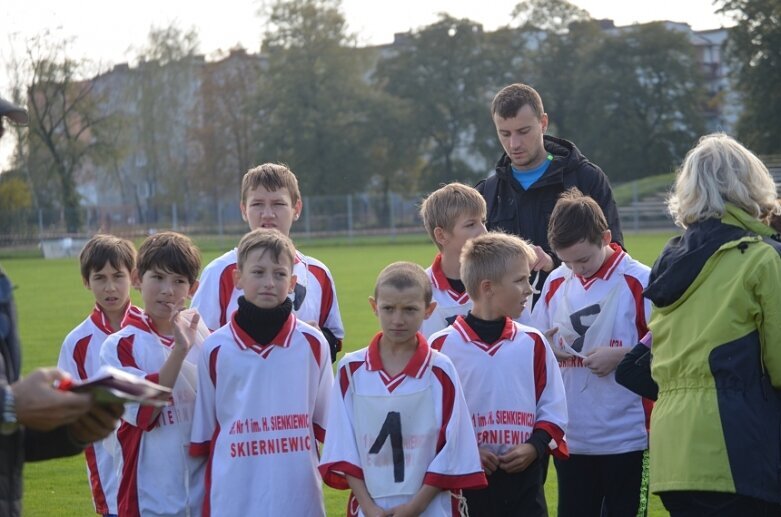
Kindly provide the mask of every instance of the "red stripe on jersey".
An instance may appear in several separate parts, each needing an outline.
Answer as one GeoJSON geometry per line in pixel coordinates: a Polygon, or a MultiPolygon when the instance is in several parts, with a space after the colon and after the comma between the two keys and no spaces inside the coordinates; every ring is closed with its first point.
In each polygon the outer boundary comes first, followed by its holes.
{"type": "Polygon", "coordinates": [[[349,387],[350,379],[351,375],[362,365],[364,364],[364,361],[357,361],[348,363],[350,370],[350,375],[348,375],[345,367],[341,367],[339,374],[339,379],[342,396],[344,397],[349,387]]]}
{"type": "Polygon", "coordinates": [[[451,380],[445,372],[441,368],[434,366],[431,371],[439,381],[442,387],[442,420],[436,449],[437,453],[442,450],[446,442],[446,431],[453,412],[456,392],[453,384],[451,380]]]}
{"type": "Polygon", "coordinates": [[[210,502],[212,481],[212,473],[213,459],[215,447],[214,446],[220,433],[220,426],[217,422],[215,430],[212,436],[209,454],[205,470],[204,483],[204,497],[201,517],[209,517],[211,514],[211,506],[210,502]]]}
{"type": "Polygon", "coordinates": [[[326,434],[326,430],[318,424],[313,424],[313,429],[316,440],[321,443],[324,443],[325,436],[326,434]]]}
{"type": "Polygon", "coordinates": [[[116,433],[121,448],[123,463],[118,492],[118,514],[124,517],[141,517],[138,501],[138,490],[137,486],[138,464],[142,431],[124,421],[116,433]]]}
{"type": "Polygon", "coordinates": [[[321,298],[320,313],[319,326],[324,327],[333,305],[333,288],[330,280],[325,270],[315,265],[308,265],[308,269],[313,275],[321,286],[321,298]]]}
{"type": "Polygon", "coordinates": [[[653,407],[654,407],[654,401],[646,398],[642,398],[642,402],[644,411],[646,431],[648,432],[650,429],[650,419],[653,407]]]}
{"type": "MultiPolygon", "coordinates": [[[[136,418],[136,423],[138,427],[145,431],[150,431],[154,428],[160,413],[155,414],[156,408],[152,406],[140,406],[136,418]]],[[[145,375],[145,379],[158,384],[159,380],[159,374],[157,373],[145,375]]]]}
{"type": "Polygon", "coordinates": [[[535,394],[537,404],[538,403],[547,384],[546,350],[546,346],[541,337],[537,333],[529,332],[526,334],[534,340],[533,364],[534,370],[535,394]]]}
{"type": "Polygon", "coordinates": [[[360,467],[351,463],[344,461],[339,461],[328,463],[318,466],[323,482],[328,486],[337,489],[348,489],[349,487],[345,475],[348,475],[358,479],[364,480],[364,473],[360,467]]]}
{"type": "Polygon", "coordinates": [[[643,294],[643,287],[640,281],[636,278],[625,274],[624,277],[632,294],[635,305],[635,323],[638,337],[640,338],[645,336],[648,331],[647,324],[645,317],[645,310],[643,294]]]}
{"type": "Polygon", "coordinates": [[[219,283],[219,296],[220,318],[220,326],[223,326],[227,323],[229,315],[228,316],[227,311],[235,286],[233,277],[233,273],[237,268],[237,264],[233,263],[226,267],[221,273],[219,283]]]}
{"type": "Polygon", "coordinates": [[[435,258],[432,264],[430,278],[435,288],[445,291],[452,299],[461,305],[463,305],[470,301],[469,295],[466,292],[460,293],[453,288],[449,280],[442,269],[441,263],[442,259],[441,253],[438,253],[435,258]]]}
{"type": "Polygon", "coordinates": [[[320,341],[315,336],[305,332],[303,333],[309,344],[311,349],[317,365],[321,367],[321,357],[320,350],[321,352],[320,341]]]}
{"type": "Polygon", "coordinates": [[[207,456],[211,450],[210,445],[210,440],[205,442],[191,443],[188,449],[189,455],[194,457],[207,456]]]}
{"type": "Polygon", "coordinates": [[[83,380],[87,378],[86,365],[86,360],[87,350],[92,337],[92,335],[89,335],[77,341],[73,351],[73,358],[77,367],[79,378],[83,380]]]}
{"type": "Polygon", "coordinates": [[[109,513],[109,509],[106,500],[105,494],[100,479],[94,447],[93,445],[88,445],[84,451],[88,468],[89,478],[96,512],[101,515],[105,515],[109,513]]]}
{"type": "Polygon", "coordinates": [[[440,351],[447,337],[447,335],[441,335],[434,339],[434,340],[430,345],[431,348],[440,351]]]}
{"type": "Polygon", "coordinates": [[[568,447],[564,436],[564,432],[558,425],[545,421],[536,421],[533,429],[539,429],[547,432],[550,436],[556,447],[552,448],[550,443],[547,447],[553,456],[559,459],[565,459],[569,458],[568,447]]]}
{"type": "Polygon", "coordinates": [[[221,346],[216,346],[211,352],[209,358],[209,375],[213,385],[216,387],[217,377],[217,357],[221,346]]]}
{"type": "Polygon", "coordinates": [[[546,305],[549,305],[550,301],[555,294],[559,287],[563,284],[564,280],[563,276],[552,280],[549,285],[549,289],[545,297],[545,301],[546,305]]]}
{"type": "Polygon", "coordinates": [[[460,475],[449,475],[427,472],[424,477],[423,484],[437,487],[444,490],[455,489],[481,489],[488,486],[487,479],[483,471],[460,475]]]}
{"type": "Polygon", "coordinates": [[[360,507],[356,497],[352,491],[351,491],[348,498],[347,505],[346,513],[346,517],[358,517],[359,513],[359,509],[360,507]]]}
{"type": "Polygon", "coordinates": [[[118,358],[122,366],[127,367],[131,367],[136,369],[140,369],[137,364],[133,355],[133,347],[135,335],[131,334],[131,335],[120,339],[117,346],[118,358]]]}

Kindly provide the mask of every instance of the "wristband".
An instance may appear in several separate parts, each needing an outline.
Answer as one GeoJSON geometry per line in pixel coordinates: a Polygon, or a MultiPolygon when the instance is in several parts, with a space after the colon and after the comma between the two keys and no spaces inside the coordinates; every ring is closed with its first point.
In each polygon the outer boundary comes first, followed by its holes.
{"type": "Polygon", "coordinates": [[[19,428],[15,407],[15,400],[12,389],[10,385],[6,385],[3,389],[3,405],[0,424],[0,434],[5,435],[13,434],[19,428]]]}

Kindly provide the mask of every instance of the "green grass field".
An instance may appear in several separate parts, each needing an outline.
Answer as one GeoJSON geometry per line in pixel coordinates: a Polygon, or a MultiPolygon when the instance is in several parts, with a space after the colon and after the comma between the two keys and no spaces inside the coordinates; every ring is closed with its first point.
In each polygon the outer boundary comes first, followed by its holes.
{"type": "MultiPolygon", "coordinates": [[[[23,258],[2,259],[2,265],[14,283],[23,347],[23,371],[27,372],[36,367],[55,364],[63,337],[88,314],[93,304],[91,293],[82,287],[76,259],[50,260],[23,258]]],[[[376,275],[388,263],[399,260],[410,260],[427,267],[435,254],[433,245],[405,241],[401,243],[358,245],[301,246],[303,251],[317,257],[328,265],[335,278],[342,315],[347,335],[345,350],[353,350],[366,346],[377,329],[377,324],[369,309],[367,298],[371,293],[376,275]]],[[[94,515],[82,455],[77,457],[25,465],[25,482],[24,516],[80,515],[94,515]]],[[[671,234],[635,234],[626,236],[627,248],[635,258],[650,265],[671,234]]],[[[325,489],[326,504],[329,516],[344,515],[346,493],[325,489]]],[[[551,466],[546,489],[551,516],[556,516],[556,476],[551,466]]],[[[653,497],[649,516],[666,515],[659,500],[653,497]]],[[[222,253],[217,251],[204,252],[203,259],[205,263],[222,253]]],[[[136,292],[134,302],[139,302],[136,292]]]]}

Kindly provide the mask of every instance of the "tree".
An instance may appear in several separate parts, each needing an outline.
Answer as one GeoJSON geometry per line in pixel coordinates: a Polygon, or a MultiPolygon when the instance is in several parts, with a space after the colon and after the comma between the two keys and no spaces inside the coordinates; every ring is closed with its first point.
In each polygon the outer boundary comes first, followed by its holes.
{"type": "Polygon", "coordinates": [[[743,98],[743,109],[738,122],[737,129],[739,137],[753,150],[760,153],[781,153],[781,144],[778,137],[778,130],[781,125],[781,3],[777,0],[719,0],[720,12],[731,16],[738,23],[729,30],[728,51],[736,85],[743,98]]]}
{"type": "Polygon", "coordinates": [[[354,38],[347,33],[345,20],[337,0],[277,0],[271,7],[263,48],[268,57],[268,64],[257,101],[259,121],[256,141],[261,144],[257,156],[259,162],[286,162],[296,174],[304,192],[328,194],[355,192],[363,189],[372,174],[368,155],[370,145],[368,128],[374,123],[367,114],[367,107],[372,98],[368,84],[364,80],[369,61],[354,46],[354,38]]]}
{"type": "Polygon", "coordinates": [[[661,23],[653,23],[627,29],[616,35],[606,37],[585,64],[581,79],[573,93],[576,98],[572,132],[578,145],[613,178],[627,180],[670,170],[694,143],[703,130],[702,109],[705,101],[703,81],[694,51],[685,34],[668,29],[661,23]]]}
{"type": "Polygon", "coordinates": [[[512,13],[513,21],[521,27],[538,30],[550,34],[565,34],[569,32],[570,26],[574,23],[592,20],[588,12],[565,0],[527,0],[517,4],[512,13]]]}
{"type": "MultiPolygon", "coordinates": [[[[28,91],[28,105],[30,117],[29,137],[30,152],[40,152],[46,154],[37,156],[39,167],[45,167],[57,182],[58,201],[64,212],[67,232],[78,232],[82,223],[82,214],[80,208],[80,196],[77,190],[77,175],[83,165],[109,150],[100,137],[100,127],[111,115],[98,110],[92,82],[78,79],[84,74],[86,62],[67,58],[68,41],[51,41],[47,36],[40,36],[28,41],[26,60],[30,71],[30,81],[28,91]]],[[[38,176],[46,176],[39,172],[38,176]]]]}
{"type": "Polygon", "coordinates": [[[496,153],[495,147],[490,144],[494,133],[489,112],[490,100],[496,88],[496,65],[481,26],[467,19],[456,19],[443,14],[438,22],[410,34],[407,42],[400,46],[397,54],[381,61],[377,66],[376,81],[386,92],[410,103],[414,116],[408,129],[418,138],[427,163],[423,178],[425,188],[431,188],[441,183],[457,180],[471,181],[484,175],[496,153]]]}

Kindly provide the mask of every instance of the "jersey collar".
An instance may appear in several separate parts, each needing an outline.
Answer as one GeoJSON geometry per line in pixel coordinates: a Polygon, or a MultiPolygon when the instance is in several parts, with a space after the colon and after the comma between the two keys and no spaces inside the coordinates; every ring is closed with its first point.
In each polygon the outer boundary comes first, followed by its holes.
{"type": "Polygon", "coordinates": [[[575,275],[586,290],[598,280],[608,280],[617,268],[626,253],[620,245],[616,243],[610,243],[610,248],[614,251],[610,257],[602,264],[595,274],[588,278],[575,274],[575,275]]]}
{"type": "MultiPolygon", "coordinates": [[[[425,372],[431,357],[431,350],[424,336],[419,331],[416,336],[417,342],[416,350],[408,363],[399,375],[393,378],[408,376],[416,378],[421,378],[425,372]]],[[[367,371],[384,371],[379,346],[380,340],[382,336],[382,332],[378,332],[373,338],[368,348],[367,357],[367,371]]]]}
{"type": "Polygon", "coordinates": [[[237,345],[240,349],[245,350],[249,349],[261,355],[266,358],[274,346],[285,348],[289,347],[292,337],[296,322],[295,314],[292,311],[275,337],[267,345],[262,345],[258,343],[237,324],[235,319],[236,315],[235,311],[231,318],[230,325],[230,329],[237,345]]]}
{"type": "Polygon", "coordinates": [[[128,326],[132,326],[156,336],[162,344],[169,348],[173,345],[174,341],[173,337],[163,335],[158,332],[149,316],[143,311],[143,310],[130,305],[122,322],[122,327],[128,326]]]}
{"type": "Polygon", "coordinates": [[[465,342],[472,343],[486,351],[491,351],[498,347],[498,345],[505,341],[514,339],[517,329],[512,319],[506,316],[502,332],[496,342],[491,344],[483,342],[472,328],[468,324],[463,316],[459,315],[454,322],[453,326],[465,342]]]}
{"type": "Polygon", "coordinates": [[[453,289],[447,277],[444,273],[441,266],[442,256],[439,252],[432,263],[430,277],[435,288],[446,292],[455,301],[462,305],[469,301],[469,297],[466,292],[460,293],[453,289]]]}
{"type": "MultiPolygon", "coordinates": [[[[90,319],[96,327],[106,334],[111,334],[120,329],[113,329],[109,319],[103,308],[97,303],[96,303],[90,315],[90,319]]],[[[124,325],[124,321],[131,307],[129,299],[124,308],[124,313],[121,325],[124,325]]]]}

